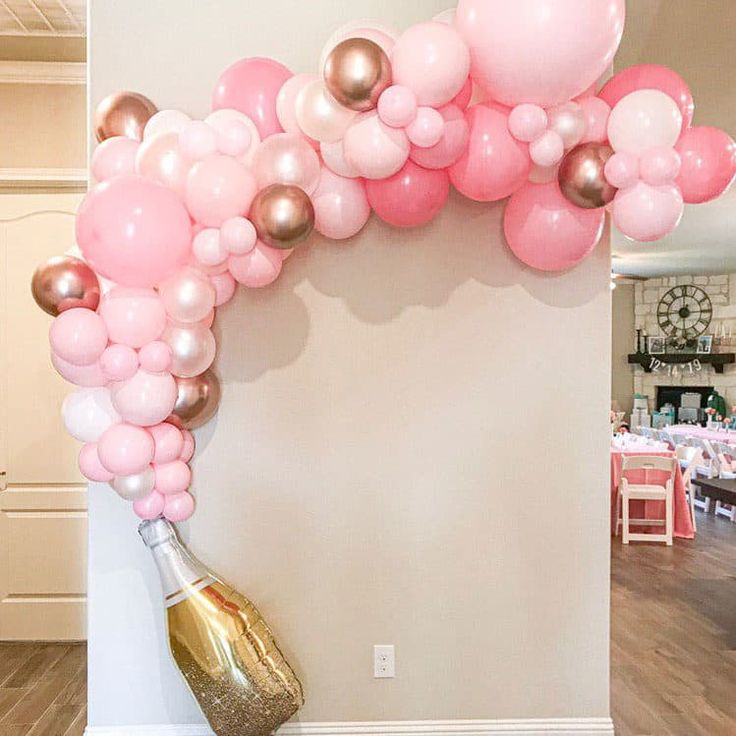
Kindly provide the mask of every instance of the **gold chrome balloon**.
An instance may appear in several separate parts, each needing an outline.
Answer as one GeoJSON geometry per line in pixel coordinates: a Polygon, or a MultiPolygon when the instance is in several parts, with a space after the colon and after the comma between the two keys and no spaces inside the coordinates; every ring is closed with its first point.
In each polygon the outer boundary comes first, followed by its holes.
{"type": "Polygon", "coordinates": [[[572,203],[581,208],[588,209],[595,209],[603,207],[610,203],[615,197],[618,190],[607,182],[604,171],[607,162],[613,154],[613,150],[610,146],[600,143],[586,143],[575,148],[568,153],[563,160],[559,170],[558,177],[561,190],[564,196],[572,203]]]}
{"type": "Polygon", "coordinates": [[[367,111],[375,108],[382,92],[391,85],[392,75],[391,65],[388,57],[382,48],[374,42],[364,38],[350,38],[340,43],[330,52],[325,64],[323,74],[326,87],[335,99],[346,108],[357,111],[367,111]]]}
{"type": "Polygon", "coordinates": [[[259,239],[271,247],[282,249],[291,249],[308,237],[314,228],[315,214],[313,205],[308,195],[300,188],[294,185],[274,184],[260,191],[253,201],[249,217],[256,229],[259,239]]]}
{"type": "Polygon", "coordinates": [[[61,256],[52,258],[37,268],[32,278],[31,288],[34,299],[41,309],[54,317],[65,310],[78,307],[96,310],[100,300],[100,286],[96,274],[83,260],[70,256],[61,256]]]}
{"type": "Polygon", "coordinates": [[[213,370],[209,369],[200,375],[190,378],[175,378],[178,391],[177,398],[172,415],[174,423],[187,429],[192,429],[202,426],[212,418],[218,409],[221,393],[219,380],[213,370]]]}
{"type": "Polygon", "coordinates": [[[124,91],[109,95],[98,105],[95,115],[95,128],[97,140],[101,142],[111,137],[122,136],[137,140],[142,140],[144,128],[149,119],[157,112],[157,108],[152,101],[140,94],[134,92],[124,91]]]}

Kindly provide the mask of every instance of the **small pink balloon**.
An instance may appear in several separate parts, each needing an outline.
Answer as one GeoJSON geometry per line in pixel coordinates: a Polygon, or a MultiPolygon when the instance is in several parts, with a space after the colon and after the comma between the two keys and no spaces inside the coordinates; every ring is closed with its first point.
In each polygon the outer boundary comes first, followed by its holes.
{"type": "Polygon", "coordinates": [[[194,161],[184,156],[179,146],[179,138],[177,133],[173,132],[159,135],[145,139],[138,149],[136,160],[136,172],[145,177],[170,188],[182,197],[186,186],[186,179],[194,161]]]}
{"type": "Polygon", "coordinates": [[[403,128],[410,124],[415,118],[417,113],[417,103],[416,96],[410,88],[398,85],[392,85],[383,92],[379,99],[377,108],[380,119],[387,125],[397,128],[403,128]]]}
{"type": "Polygon", "coordinates": [[[105,386],[109,380],[102,370],[100,362],[96,361],[90,365],[79,366],[66,361],[52,351],[51,354],[51,362],[53,366],[60,375],[68,381],[78,386],[85,387],[98,387],[105,386]]]}
{"type": "Polygon", "coordinates": [[[115,475],[124,476],[132,475],[143,472],[151,463],[154,455],[154,443],[150,433],[141,427],[123,423],[115,425],[106,430],[98,441],[97,450],[100,462],[104,468],[115,475]]]}
{"type": "Polygon", "coordinates": [[[194,455],[195,447],[195,441],[193,435],[189,430],[184,429],[182,430],[183,442],[183,447],[179,459],[185,462],[189,462],[194,455]]]}
{"type": "Polygon", "coordinates": [[[173,356],[171,349],[168,344],[160,340],[156,340],[147,344],[140,349],[138,356],[141,368],[151,373],[158,373],[166,371],[171,367],[173,356]]]}
{"type": "Polygon", "coordinates": [[[508,122],[510,131],[514,138],[523,142],[530,143],[538,139],[545,133],[548,123],[548,117],[546,112],[541,106],[530,104],[522,104],[513,108],[509,116],[508,122]]]}
{"type": "Polygon", "coordinates": [[[603,100],[598,97],[590,96],[578,101],[586,121],[586,132],[582,139],[581,143],[594,142],[605,142],[608,136],[607,132],[609,119],[611,112],[611,107],[603,100]]]}
{"type": "Polygon", "coordinates": [[[193,515],[195,508],[195,502],[193,496],[187,492],[182,493],[165,497],[165,503],[163,513],[166,519],[174,523],[178,523],[188,520],[193,515]]]}
{"type": "Polygon", "coordinates": [[[640,172],[642,180],[646,183],[655,186],[673,183],[679,174],[682,162],[679,155],[675,149],[665,147],[651,149],[642,155],[640,161],[640,172]]]}
{"type": "Polygon", "coordinates": [[[371,210],[366,194],[364,185],[360,180],[341,177],[324,167],[321,177],[320,183],[312,198],[315,214],[315,227],[318,232],[331,239],[345,239],[353,236],[361,230],[369,219],[371,210]]]}
{"type": "Polygon", "coordinates": [[[217,137],[217,147],[220,153],[238,158],[245,155],[250,149],[253,142],[253,137],[251,129],[244,121],[234,119],[229,121],[215,130],[217,137]]]}
{"type": "Polygon", "coordinates": [[[259,241],[253,251],[241,256],[230,256],[228,266],[231,274],[235,280],[244,285],[253,288],[264,287],[274,282],[281,272],[283,260],[281,254],[275,249],[265,245],[259,241]]]}
{"type": "Polygon", "coordinates": [[[230,301],[233,297],[236,291],[237,283],[230,273],[228,272],[211,276],[210,281],[215,289],[216,297],[215,305],[219,307],[230,301]]]}
{"type": "Polygon", "coordinates": [[[277,117],[281,126],[285,132],[296,133],[301,132],[296,116],[296,101],[302,89],[311,83],[317,81],[319,77],[313,74],[296,74],[285,81],[279,91],[276,102],[277,117]]]}
{"type": "Polygon", "coordinates": [[[137,372],[139,365],[138,355],[133,348],[122,344],[114,344],[107,347],[100,358],[100,365],[105,375],[112,381],[123,381],[129,379],[137,372]]]}
{"type": "Polygon", "coordinates": [[[310,145],[300,135],[293,133],[284,133],[274,135],[262,143],[255,153],[253,164],[254,174],[260,190],[276,183],[296,185],[309,194],[315,190],[319,182],[320,168],[319,157],[310,145]]]}
{"type": "Polygon", "coordinates": [[[155,446],[154,457],[154,463],[158,465],[173,462],[179,459],[181,454],[184,449],[184,438],[181,431],[171,423],[165,422],[148,428],[153,438],[155,446]]]}
{"type": "Polygon", "coordinates": [[[255,149],[260,145],[261,139],[257,127],[251,119],[239,111],[232,109],[220,109],[210,114],[204,121],[216,131],[218,138],[218,148],[220,152],[227,155],[236,156],[239,161],[250,167],[255,149]],[[236,147],[242,145],[246,137],[243,130],[247,130],[248,145],[246,149],[239,154],[230,153],[236,147]]]}
{"type": "Polygon", "coordinates": [[[736,176],[736,142],[724,131],[713,127],[698,126],[685,131],[675,147],[681,158],[682,166],[677,182],[682,191],[685,202],[696,204],[711,201],[719,197],[730,187],[736,176]]]}
{"type": "Polygon", "coordinates": [[[194,238],[192,246],[194,256],[198,263],[207,266],[215,266],[222,263],[227,259],[228,253],[221,240],[221,231],[215,228],[203,228],[194,238]]]}
{"type": "Polygon", "coordinates": [[[163,422],[172,412],[177,399],[177,385],[171,373],[152,373],[140,368],[133,377],[125,381],[112,384],[111,390],[113,407],[127,423],[143,426],[151,426],[163,422]]]}
{"type": "Polygon", "coordinates": [[[98,456],[96,443],[87,443],[81,448],[78,460],[79,468],[86,479],[95,482],[110,482],[115,476],[102,466],[98,456]]]}
{"type": "Polygon", "coordinates": [[[684,211],[684,202],[679,188],[674,183],[655,187],[640,181],[631,188],[619,191],[614,199],[612,213],[614,224],[627,237],[638,242],[652,242],[663,238],[678,226],[684,211]]]}
{"type": "Polygon", "coordinates": [[[197,269],[189,267],[183,269],[162,283],[159,287],[159,294],[170,319],[178,323],[187,324],[198,322],[206,318],[215,306],[215,292],[207,276],[197,269]]]}
{"type": "Polygon", "coordinates": [[[161,494],[154,490],[153,492],[141,499],[134,501],[133,506],[133,510],[140,519],[145,520],[153,520],[162,516],[165,508],[165,497],[161,494]]]}
{"type": "Polygon", "coordinates": [[[65,361],[80,366],[90,365],[98,360],[107,346],[108,338],[108,331],[102,318],[94,311],[84,308],[74,308],[65,311],[58,315],[51,324],[49,338],[52,350],[65,361]]]}
{"type": "Polygon", "coordinates": [[[435,145],[441,140],[444,129],[444,118],[438,110],[430,107],[419,107],[415,118],[406,128],[407,135],[412,145],[421,148],[429,148],[435,145]]]}
{"type": "Polygon", "coordinates": [[[111,340],[134,348],[139,348],[159,337],[166,325],[166,313],[164,305],[158,294],[152,289],[145,289],[117,286],[103,296],[100,306],[99,313],[105,324],[111,340]]]}
{"type": "Polygon", "coordinates": [[[231,157],[220,154],[215,154],[195,164],[188,175],[186,187],[186,205],[192,217],[201,224],[210,227],[218,227],[229,218],[246,214],[257,191],[256,180],[244,165],[231,157]]]}
{"type": "Polygon", "coordinates": [[[471,77],[469,76],[458,95],[449,103],[456,106],[462,111],[466,110],[470,103],[473,95],[473,82],[471,77]]]}
{"type": "Polygon", "coordinates": [[[191,482],[191,470],[186,462],[179,460],[175,460],[167,463],[157,464],[154,467],[156,481],[155,486],[156,490],[165,495],[172,495],[184,492],[188,489],[191,482]]]}
{"type": "Polygon", "coordinates": [[[91,162],[91,171],[95,180],[99,182],[121,175],[134,174],[136,170],[135,166],[136,158],[140,144],[137,140],[122,136],[116,136],[107,139],[97,146],[93,154],[91,162]]]}
{"type": "Polygon", "coordinates": [[[423,148],[412,146],[410,156],[411,160],[423,167],[431,169],[444,169],[453,165],[462,155],[468,142],[469,136],[469,130],[467,122],[461,109],[453,104],[442,107],[439,111],[444,121],[442,137],[434,146],[423,148]]]}
{"type": "Polygon", "coordinates": [[[179,146],[184,156],[193,161],[198,161],[208,157],[214,154],[218,151],[218,136],[216,130],[204,121],[192,121],[183,127],[179,134],[179,146]]]}
{"type": "Polygon", "coordinates": [[[529,152],[531,159],[537,166],[545,168],[553,166],[560,162],[564,156],[565,148],[563,140],[559,134],[552,130],[548,130],[539,138],[532,142],[529,146],[529,152]]]}
{"type": "Polygon", "coordinates": [[[229,253],[236,255],[242,255],[249,252],[255,247],[257,240],[257,235],[256,230],[251,221],[243,217],[236,217],[228,220],[223,223],[220,229],[220,237],[222,245],[229,253]]]}
{"type": "Polygon", "coordinates": [[[322,143],[320,146],[320,152],[324,163],[330,170],[339,175],[348,178],[358,178],[360,175],[356,168],[349,164],[346,159],[344,153],[344,144],[342,140],[335,143],[322,143]]]}
{"type": "Polygon", "coordinates": [[[343,143],[344,158],[348,165],[360,175],[368,179],[381,179],[391,176],[401,169],[408,159],[410,143],[406,133],[402,130],[390,127],[381,121],[376,112],[371,112],[358,117],[347,131],[343,143]]]}
{"type": "Polygon", "coordinates": [[[638,182],[640,177],[639,159],[636,155],[629,153],[621,152],[613,155],[607,162],[604,171],[605,177],[609,184],[619,189],[625,189],[633,186],[638,182]]]}

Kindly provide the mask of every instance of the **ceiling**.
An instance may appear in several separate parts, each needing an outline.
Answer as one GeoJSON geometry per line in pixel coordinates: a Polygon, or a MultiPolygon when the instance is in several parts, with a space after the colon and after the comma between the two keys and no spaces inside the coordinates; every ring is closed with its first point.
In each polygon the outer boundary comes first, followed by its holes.
{"type": "Polygon", "coordinates": [[[0,0],[0,35],[31,36],[84,36],[86,29],[86,0],[0,0]]]}

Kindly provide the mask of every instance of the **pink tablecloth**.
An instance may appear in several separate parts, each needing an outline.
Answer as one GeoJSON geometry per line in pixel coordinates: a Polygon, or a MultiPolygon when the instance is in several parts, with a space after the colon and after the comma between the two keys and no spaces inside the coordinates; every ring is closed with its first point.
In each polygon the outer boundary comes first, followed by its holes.
{"type": "Polygon", "coordinates": [[[718,442],[722,442],[728,444],[736,444],[736,430],[721,430],[709,429],[698,426],[688,425],[673,425],[664,429],[666,431],[718,442]]]}
{"type": "MultiPolygon", "coordinates": [[[[681,470],[678,463],[676,467],[674,489],[674,536],[680,538],[693,539],[695,535],[694,531],[681,470]]],[[[632,455],[653,455],[665,457],[674,457],[674,453],[670,451],[634,450],[628,450],[624,451],[611,448],[611,529],[615,536],[617,516],[618,489],[622,473],[622,457],[632,455]]],[[[664,519],[665,514],[664,501],[631,501],[631,518],[654,519],[664,519]]],[[[631,471],[626,475],[632,483],[646,483],[645,474],[650,482],[659,482],[658,471],[631,471]]]]}

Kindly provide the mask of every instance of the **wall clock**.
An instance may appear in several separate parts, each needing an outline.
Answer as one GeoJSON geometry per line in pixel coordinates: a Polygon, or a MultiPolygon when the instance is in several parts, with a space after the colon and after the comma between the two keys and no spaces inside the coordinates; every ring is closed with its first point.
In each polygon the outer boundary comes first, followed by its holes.
{"type": "Polygon", "coordinates": [[[670,289],[661,299],[658,305],[657,316],[659,326],[665,334],[671,337],[687,338],[694,338],[704,333],[710,325],[713,314],[712,303],[707,293],[699,287],[691,285],[681,285],[670,289]]]}

